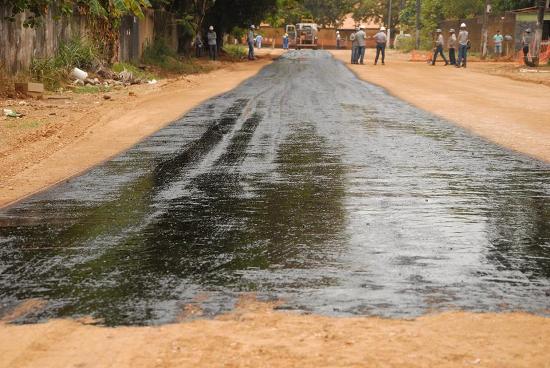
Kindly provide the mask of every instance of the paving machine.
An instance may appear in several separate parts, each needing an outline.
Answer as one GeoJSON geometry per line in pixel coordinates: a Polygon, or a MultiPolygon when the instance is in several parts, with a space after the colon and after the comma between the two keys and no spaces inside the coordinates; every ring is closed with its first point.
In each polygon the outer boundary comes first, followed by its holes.
{"type": "Polygon", "coordinates": [[[307,48],[316,49],[318,48],[318,25],[312,22],[314,20],[303,20],[302,22],[295,25],[286,25],[286,32],[289,37],[289,47],[293,47],[297,49],[307,48]]]}

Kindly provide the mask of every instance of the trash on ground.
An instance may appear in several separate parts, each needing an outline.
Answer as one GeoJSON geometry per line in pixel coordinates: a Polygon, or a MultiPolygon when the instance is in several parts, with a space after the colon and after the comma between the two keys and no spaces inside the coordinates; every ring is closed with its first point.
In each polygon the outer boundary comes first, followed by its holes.
{"type": "Polygon", "coordinates": [[[151,85],[156,84],[159,82],[155,79],[153,79],[147,82],[147,83],[151,85]]]}
{"type": "Polygon", "coordinates": [[[15,118],[19,118],[24,116],[24,114],[18,113],[16,111],[9,109],[3,109],[4,116],[9,117],[15,118]]]}
{"type": "Polygon", "coordinates": [[[88,78],[88,73],[80,69],[75,67],[72,71],[71,74],[73,77],[79,80],[84,81],[88,78]]]}

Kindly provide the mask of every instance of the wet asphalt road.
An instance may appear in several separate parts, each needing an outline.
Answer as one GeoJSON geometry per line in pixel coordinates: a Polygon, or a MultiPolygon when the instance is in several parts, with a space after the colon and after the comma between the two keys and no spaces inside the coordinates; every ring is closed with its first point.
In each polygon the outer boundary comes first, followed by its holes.
{"type": "Polygon", "coordinates": [[[230,309],[242,293],[255,292],[260,299],[283,299],[285,308],[335,315],[359,314],[408,317],[435,310],[462,309],[481,311],[522,310],[545,314],[550,308],[550,166],[485,142],[444,121],[386,94],[382,89],[358,80],[347,68],[323,52],[304,51],[287,54],[235,90],[206,103],[127,152],[75,179],[0,212],[0,313],[27,298],[45,298],[47,305],[19,320],[26,323],[52,317],[91,315],[109,324],[153,324],[174,321],[187,303],[197,304],[210,316],[230,309]]]}

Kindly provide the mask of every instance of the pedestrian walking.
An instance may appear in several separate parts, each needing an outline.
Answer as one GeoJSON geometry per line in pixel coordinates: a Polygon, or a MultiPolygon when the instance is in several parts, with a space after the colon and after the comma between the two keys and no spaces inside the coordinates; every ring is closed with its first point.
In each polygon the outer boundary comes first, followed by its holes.
{"type": "Polygon", "coordinates": [[[341,38],[340,33],[339,31],[336,31],[336,48],[339,49],[340,49],[341,42],[341,38]]]}
{"type": "Polygon", "coordinates": [[[209,26],[209,31],[207,35],[208,44],[209,48],[209,55],[211,60],[216,60],[217,56],[217,35],[215,31],[213,26],[209,26]]]}
{"type": "Polygon", "coordinates": [[[376,55],[374,65],[378,65],[377,64],[380,55],[381,53],[381,57],[382,65],[385,65],[385,51],[387,40],[386,31],[386,27],[382,26],[379,31],[374,37],[376,44],[376,55]]]}
{"type": "Polygon", "coordinates": [[[444,37],[443,37],[441,29],[437,29],[436,32],[437,35],[436,38],[435,50],[432,61],[432,67],[433,65],[434,67],[439,53],[445,62],[445,67],[449,64],[445,56],[443,51],[444,49],[444,37]]]}
{"type": "Polygon", "coordinates": [[[365,51],[366,47],[366,38],[365,27],[361,26],[359,31],[355,34],[355,37],[357,42],[357,46],[356,65],[358,61],[359,63],[360,64],[364,64],[365,51]]]}
{"type": "Polygon", "coordinates": [[[249,49],[248,58],[249,60],[253,60],[255,59],[254,52],[254,41],[255,39],[254,34],[255,26],[253,25],[251,25],[248,31],[247,36],[247,41],[249,49]]]}
{"type": "Polygon", "coordinates": [[[457,46],[458,46],[456,34],[454,29],[450,29],[449,31],[450,35],[448,39],[448,45],[449,59],[450,65],[456,66],[456,54],[457,46]]]}
{"type": "Polygon", "coordinates": [[[356,34],[359,30],[359,27],[356,27],[356,31],[350,35],[350,40],[352,41],[351,56],[351,63],[353,64],[357,64],[357,45],[356,34]]]}
{"type": "Polygon", "coordinates": [[[260,34],[259,33],[256,37],[256,45],[258,49],[261,49],[262,47],[263,36],[260,34]]]}
{"type": "Polygon", "coordinates": [[[462,67],[466,68],[467,60],[467,56],[469,45],[469,34],[465,23],[461,23],[460,30],[458,37],[459,50],[458,51],[458,59],[456,67],[458,68],[462,66],[462,67]]]}
{"type": "Polygon", "coordinates": [[[283,37],[283,48],[284,50],[288,50],[289,48],[289,38],[288,33],[285,33],[283,37]]]}
{"type": "Polygon", "coordinates": [[[497,30],[496,34],[493,36],[494,46],[494,50],[495,54],[497,57],[498,58],[501,56],[502,52],[502,45],[504,38],[500,33],[500,30],[497,30]]]}
{"type": "Polygon", "coordinates": [[[195,52],[197,58],[199,58],[202,56],[202,52],[203,44],[201,36],[199,32],[198,32],[194,40],[195,52]]]}
{"type": "Polygon", "coordinates": [[[524,32],[522,38],[521,45],[522,43],[522,49],[524,56],[525,64],[528,65],[528,56],[532,39],[531,29],[527,28],[524,32]]]}

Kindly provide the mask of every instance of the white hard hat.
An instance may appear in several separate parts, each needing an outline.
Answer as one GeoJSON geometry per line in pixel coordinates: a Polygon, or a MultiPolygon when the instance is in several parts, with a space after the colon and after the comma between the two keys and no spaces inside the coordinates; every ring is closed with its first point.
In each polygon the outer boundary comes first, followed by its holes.
{"type": "Polygon", "coordinates": [[[448,31],[451,33],[455,33],[455,29],[452,28],[448,31]]]}
{"type": "Polygon", "coordinates": [[[442,33],[441,29],[436,29],[436,33],[442,33]]]}
{"type": "Polygon", "coordinates": [[[363,30],[367,27],[364,26],[360,26],[360,29],[363,30]]]}
{"type": "Polygon", "coordinates": [[[466,28],[467,27],[465,23],[463,23],[459,26],[462,28],[466,28]]]}
{"type": "Polygon", "coordinates": [[[335,32],[338,34],[341,32],[337,31],[335,32]]]}
{"type": "Polygon", "coordinates": [[[251,29],[255,29],[255,26],[253,25],[250,26],[251,29]]]}
{"type": "Polygon", "coordinates": [[[386,28],[383,26],[381,26],[380,29],[380,31],[386,31],[386,28]]]}
{"type": "Polygon", "coordinates": [[[210,31],[214,30],[214,28],[215,27],[211,26],[209,28],[210,31]]]}

